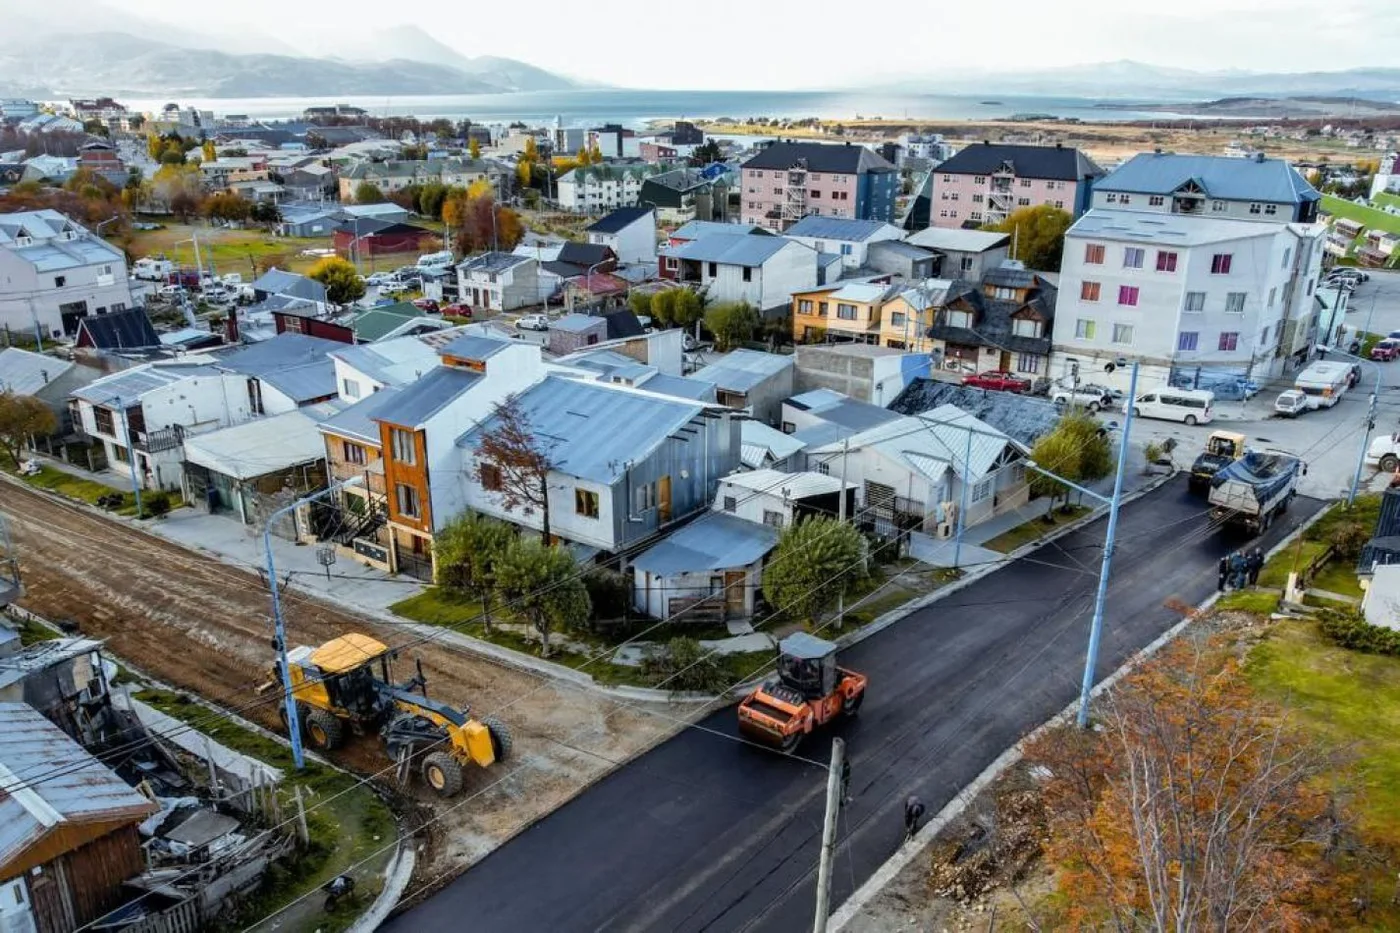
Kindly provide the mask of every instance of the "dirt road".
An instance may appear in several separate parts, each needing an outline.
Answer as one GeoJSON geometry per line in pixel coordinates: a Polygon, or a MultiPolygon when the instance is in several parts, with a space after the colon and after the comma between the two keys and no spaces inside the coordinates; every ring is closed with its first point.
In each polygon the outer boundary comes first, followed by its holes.
{"type": "MultiPolygon", "coordinates": [[[[55,501],[7,479],[0,480],[0,508],[10,519],[26,590],[23,606],[52,620],[75,620],[86,635],[105,638],[111,653],[150,674],[235,710],[257,701],[253,688],[269,678],[271,626],[268,593],[255,573],[240,570],[70,504],[55,501]]],[[[435,874],[469,864],[529,822],[550,811],[604,771],[667,734],[674,723],[658,708],[650,714],[583,690],[509,668],[428,642],[405,653],[421,658],[431,695],[503,719],[517,737],[514,760],[505,767],[510,776],[464,806],[431,802],[440,818],[431,871],[435,874]]],[[[290,643],[314,645],[349,631],[364,631],[391,645],[404,644],[411,636],[291,591],[283,602],[290,643]]],[[[339,759],[345,765],[365,772],[388,764],[366,740],[339,759]]],[[[503,772],[469,771],[463,793],[470,796],[500,778],[503,772]]],[[[246,717],[270,726],[277,724],[273,704],[263,703],[243,712],[246,717]]]]}

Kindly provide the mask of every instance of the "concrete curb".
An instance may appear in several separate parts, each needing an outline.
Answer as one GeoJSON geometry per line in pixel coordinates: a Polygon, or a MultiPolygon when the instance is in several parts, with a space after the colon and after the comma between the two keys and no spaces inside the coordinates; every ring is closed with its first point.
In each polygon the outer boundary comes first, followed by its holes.
{"type": "MultiPolygon", "coordinates": [[[[915,859],[924,853],[946,826],[964,812],[976,796],[1011,767],[1022,760],[1027,746],[1051,729],[1066,725],[1077,716],[1080,701],[1076,699],[1057,714],[1033,730],[991,762],[974,780],[960,790],[916,836],[912,845],[906,844],[892,856],[831,915],[828,925],[829,933],[838,933],[905,868],[915,859]]],[[[1195,619],[1188,617],[1175,624],[1153,641],[1126,660],[1121,666],[1092,688],[1091,697],[1101,696],[1186,629],[1195,619]]],[[[1331,510],[1331,505],[1308,519],[1267,553],[1271,557],[1291,546],[1303,533],[1331,510]]],[[[1215,593],[1198,605],[1197,612],[1211,608],[1223,594],[1215,593]]]]}
{"type": "Polygon", "coordinates": [[[384,870],[385,884],[369,909],[362,913],[348,929],[346,933],[373,933],[390,915],[396,908],[411,879],[416,863],[416,854],[412,845],[413,836],[405,836],[400,833],[395,854],[384,870]]]}

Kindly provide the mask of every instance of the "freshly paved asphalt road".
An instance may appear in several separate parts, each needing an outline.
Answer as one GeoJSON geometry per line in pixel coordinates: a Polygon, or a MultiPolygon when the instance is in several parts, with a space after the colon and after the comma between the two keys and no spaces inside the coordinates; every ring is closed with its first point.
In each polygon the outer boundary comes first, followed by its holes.
{"type": "MultiPolygon", "coordinates": [[[[396,933],[469,928],[474,931],[798,931],[811,926],[825,776],[815,765],[737,743],[733,708],[726,708],[701,723],[723,736],[692,727],[627,765],[512,840],[431,898],[381,928],[396,933]]],[[[1099,521],[973,583],[844,653],[842,662],[870,676],[869,696],[858,718],[839,727],[852,756],[852,801],[842,818],[834,879],[833,910],[901,844],[903,800],[917,792],[934,814],[1008,746],[1059,711],[1077,695],[1105,526],[1099,521]]],[[[1189,495],[1181,476],[1123,509],[1098,674],[1101,679],[1181,618],[1163,604],[1172,597],[1194,606],[1214,590],[1216,561],[1241,540],[1209,529],[1203,500],[1189,495]]],[[[1261,543],[1269,547],[1321,505],[1301,498],[1261,543]]],[[[803,758],[826,761],[830,738],[819,735],[798,750],[803,758]]]]}

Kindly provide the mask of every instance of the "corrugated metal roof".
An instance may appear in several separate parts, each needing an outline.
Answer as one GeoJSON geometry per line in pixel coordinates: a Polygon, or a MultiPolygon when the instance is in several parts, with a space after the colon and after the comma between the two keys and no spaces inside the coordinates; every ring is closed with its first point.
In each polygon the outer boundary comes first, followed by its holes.
{"type": "Polygon", "coordinates": [[[63,825],[115,821],[136,822],[157,811],[157,806],[132,788],[31,707],[22,703],[0,703],[0,866],[17,858],[23,851],[63,825]],[[23,778],[41,773],[45,780],[28,784],[23,778]]]}
{"type": "Polygon", "coordinates": [[[30,673],[44,670],[54,665],[77,657],[100,648],[102,643],[96,640],[81,638],[59,638],[41,642],[23,649],[15,654],[0,658],[0,687],[6,686],[23,681],[30,673]]]}
{"type": "Polygon", "coordinates": [[[322,436],[317,430],[318,420],[297,410],[218,430],[187,437],[184,444],[185,459],[199,466],[241,480],[275,472],[325,457],[325,445],[322,436]]]}
{"type": "Polygon", "coordinates": [[[1208,198],[1294,204],[1318,200],[1322,197],[1288,162],[1280,159],[1235,158],[1226,156],[1194,155],[1161,152],[1138,154],[1095,183],[1094,190],[1169,195],[1190,181],[1196,181],[1208,198]]]}
{"type": "MultiPolygon", "coordinates": [[[[608,484],[623,475],[626,461],[643,459],[669,436],[706,410],[704,404],[597,382],[589,382],[552,375],[516,397],[536,437],[549,451],[549,456],[561,473],[608,484]]],[[[484,421],[457,441],[459,446],[472,448],[481,432],[493,429],[494,418],[484,421]]]]}
{"type": "Polygon", "coordinates": [[[73,397],[104,407],[119,398],[128,403],[133,403],[149,392],[186,379],[219,376],[219,371],[212,366],[183,364],[179,365],[148,365],[125,370],[95,381],[74,391],[73,397]]]}
{"type": "Polygon", "coordinates": [[[454,339],[440,348],[439,354],[475,361],[484,361],[510,346],[512,341],[467,333],[454,339]]]}
{"type": "Polygon", "coordinates": [[[818,388],[792,396],[785,402],[801,410],[818,412],[836,405],[848,400],[848,396],[829,388],[818,388]]]}
{"type": "Polygon", "coordinates": [[[1097,208],[1086,212],[1067,232],[1066,237],[1120,240],[1174,245],[1183,247],[1258,237],[1272,238],[1279,230],[1275,225],[1251,221],[1145,211],[1110,210],[1097,208]]]}
{"type": "Polygon", "coordinates": [[[890,409],[901,414],[914,415],[949,405],[968,412],[1027,447],[1032,446],[1036,439],[1053,429],[1059,418],[1057,407],[1047,399],[1006,392],[991,392],[978,388],[920,377],[914,379],[890,405],[890,409]]]}
{"type": "Polygon", "coordinates": [[[440,366],[410,385],[403,387],[392,405],[381,410],[377,416],[377,420],[407,427],[419,427],[449,404],[462,393],[484,378],[481,374],[455,368],[440,366]]]}
{"type": "Polygon", "coordinates": [[[147,349],[162,346],[161,341],[143,307],[134,307],[122,311],[87,316],[81,319],[76,340],[81,345],[91,345],[94,349],[110,350],[133,349],[147,349]]]}
{"type": "Polygon", "coordinates": [[[571,333],[585,333],[591,330],[599,329],[606,330],[606,320],[579,313],[571,313],[549,323],[550,329],[571,333]]]}
{"type": "MultiPolygon", "coordinates": [[[[931,479],[936,479],[949,464],[960,478],[980,479],[990,470],[1011,439],[984,422],[950,405],[946,405],[917,416],[900,416],[880,426],[851,435],[848,440],[851,448],[874,448],[893,459],[902,461],[931,479]],[[976,433],[971,434],[971,458],[967,459],[970,426],[976,433]]],[[[834,454],[841,450],[840,444],[828,444],[811,450],[812,454],[834,454]]]]}
{"type": "Polygon", "coordinates": [[[779,536],[777,529],[722,513],[709,513],[677,531],[660,543],[638,556],[632,563],[635,568],[643,572],[666,576],[674,574],[745,567],[757,561],[775,547],[779,536]]]}
{"type": "Polygon", "coordinates": [[[1010,234],[976,230],[951,229],[931,227],[910,235],[905,241],[913,245],[936,250],[960,252],[982,252],[1010,242],[1010,234]]]}
{"type": "Polygon", "coordinates": [[[620,232],[628,226],[652,213],[655,208],[647,207],[622,207],[614,210],[585,228],[587,232],[610,234],[620,232]]]}
{"type": "Polygon", "coordinates": [[[533,260],[535,257],[521,253],[501,252],[488,252],[464,260],[457,267],[459,271],[466,272],[498,273],[533,260]]]}
{"type": "Polygon", "coordinates": [[[414,336],[405,336],[376,343],[347,346],[329,355],[357,371],[385,385],[400,385],[411,383],[440,364],[438,351],[414,336]]]}
{"type": "Polygon", "coordinates": [[[743,349],[737,349],[693,374],[694,378],[712,383],[722,390],[746,392],[756,387],[764,381],[793,367],[794,357],[743,349]]]}
{"type": "Polygon", "coordinates": [[[793,435],[786,434],[761,422],[750,419],[746,419],[741,422],[741,441],[746,446],[755,446],[771,454],[775,460],[784,460],[804,448],[804,443],[793,435]]]}
{"type": "Polygon", "coordinates": [[[0,349],[0,391],[8,390],[20,395],[33,395],[46,385],[68,372],[75,364],[68,361],[18,348],[0,349]]]}
{"type": "Polygon", "coordinates": [[[714,384],[702,380],[675,376],[658,372],[637,384],[644,390],[671,396],[705,402],[714,402],[716,398],[716,388],[714,384]]]}
{"type": "Polygon", "coordinates": [[[256,377],[299,403],[336,394],[334,366],[329,354],[347,347],[344,343],[301,334],[283,333],[275,337],[221,357],[216,365],[223,370],[256,377]]]}
{"type": "Polygon", "coordinates": [[[793,245],[806,249],[811,248],[784,237],[729,233],[708,233],[697,239],[661,250],[666,255],[689,260],[755,267],[760,266],[779,251],[793,245]]]}
{"type": "Polygon", "coordinates": [[[883,221],[839,218],[816,215],[810,215],[804,217],[784,232],[787,237],[805,237],[855,242],[864,242],[887,227],[897,233],[899,229],[883,221]]]}
{"type": "Polygon", "coordinates": [[[679,240],[691,240],[714,234],[734,235],[741,234],[749,235],[753,234],[762,235],[765,231],[753,224],[739,223],[728,223],[709,221],[693,220],[686,223],[670,234],[671,238],[679,240]]]}
{"type": "Polygon", "coordinates": [[[383,411],[392,409],[401,388],[395,386],[387,386],[320,423],[319,427],[322,432],[343,436],[352,437],[378,445],[381,439],[380,429],[377,419],[383,411]]]}
{"type": "MultiPolygon", "coordinates": [[[[843,487],[839,477],[822,474],[818,472],[795,472],[791,473],[770,469],[759,469],[722,477],[721,482],[735,487],[750,490],[756,493],[767,493],[784,498],[799,499],[817,495],[837,493],[843,487]]],[[[855,483],[847,483],[847,487],[854,488],[855,483]]]]}
{"type": "Polygon", "coordinates": [[[326,302],[325,288],[322,284],[303,275],[276,269],[271,269],[253,282],[251,287],[257,291],[262,291],[272,295],[280,295],[294,297],[317,302],[326,302]]]}
{"type": "Polygon", "coordinates": [[[1103,170],[1079,150],[1058,145],[1048,146],[983,142],[964,147],[936,167],[939,173],[983,175],[993,174],[1008,162],[1018,178],[1051,179],[1077,181],[1103,175],[1103,170]]]}

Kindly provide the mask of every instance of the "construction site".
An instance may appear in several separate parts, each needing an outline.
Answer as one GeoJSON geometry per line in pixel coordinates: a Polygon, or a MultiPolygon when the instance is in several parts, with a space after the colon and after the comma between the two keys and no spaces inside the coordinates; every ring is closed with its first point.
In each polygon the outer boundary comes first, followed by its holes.
{"type": "MultiPolygon", "coordinates": [[[[262,870],[296,845],[306,823],[332,833],[343,793],[369,791],[391,811],[396,829],[354,827],[353,857],[328,860],[301,887],[328,882],[341,872],[360,876],[362,910],[384,882],[376,878],[403,848],[411,851],[412,876],[396,882],[405,901],[431,891],[622,762],[660,741],[681,725],[667,706],[613,698],[585,686],[504,664],[323,603],[280,581],[293,688],[309,769],[319,769],[337,780],[279,793],[263,790],[296,769],[284,740],[287,711],[265,576],[222,562],[15,483],[4,484],[5,511],[24,589],[11,611],[26,618],[29,637],[63,635],[101,652],[113,681],[111,708],[126,718],[89,749],[103,761],[166,775],[161,793],[178,802],[187,791],[215,817],[199,834],[205,845],[239,829],[224,816],[234,801],[253,812],[257,826],[282,826],[263,854],[262,870]],[[154,749],[149,760],[110,755],[113,734],[129,748],[154,749]],[[183,734],[201,735],[184,754],[164,739],[183,734]],[[208,750],[236,734],[232,745],[258,754],[208,750]]],[[[244,927],[288,906],[269,929],[339,929],[354,920],[355,912],[324,913],[318,893],[286,906],[255,883],[228,892],[224,911],[244,927]]],[[[168,927],[127,925],[108,928],[156,933],[168,927]]],[[[296,887],[279,878],[282,902],[296,887]]],[[[151,792],[164,814],[177,807],[151,792]]],[[[205,862],[202,871],[230,876],[205,862]]]]}

